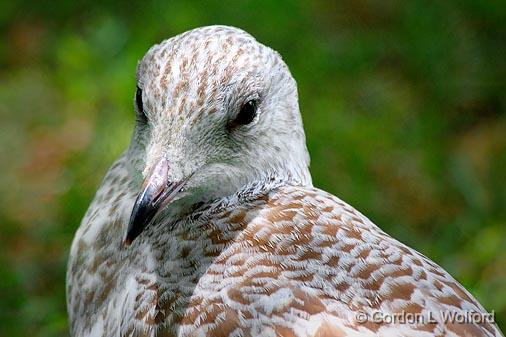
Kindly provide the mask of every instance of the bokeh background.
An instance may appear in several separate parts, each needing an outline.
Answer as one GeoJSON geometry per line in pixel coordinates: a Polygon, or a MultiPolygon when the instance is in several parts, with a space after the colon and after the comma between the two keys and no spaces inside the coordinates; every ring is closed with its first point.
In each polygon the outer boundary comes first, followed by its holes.
{"type": "Polygon", "coordinates": [[[134,121],[133,103],[135,67],[138,59],[156,42],[195,27],[212,24],[226,24],[241,27],[281,53],[299,84],[300,104],[306,128],[315,184],[350,202],[389,233],[433,259],[451,273],[478,298],[489,311],[494,310],[499,325],[506,329],[506,162],[505,70],[506,4],[503,0],[482,1],[468,0],[427,1],[380,0],[328,1],[145,1],[133,3],[112,1],[4,1],[0,2],[0,336],[64,336],[68,334],[65,301],[65,273],[68,249],[75,231],[103,175],[116,156],[127,146],[134,121]]]}

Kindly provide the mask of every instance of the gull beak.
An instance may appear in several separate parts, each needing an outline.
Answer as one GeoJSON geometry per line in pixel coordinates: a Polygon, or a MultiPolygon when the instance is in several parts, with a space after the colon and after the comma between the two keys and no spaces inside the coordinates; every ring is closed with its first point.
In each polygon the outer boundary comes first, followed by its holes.
{"type": "Polygon", "coordinates": [[[172,182],[168,181],[168,172],[169,166],[166,159],[162,159],[152,170],[145,180],[141,188],[141,191],[137,197],[133,207],[128,226],[126,237],[124,241],[125,245],[129,246],[151,222],[159,212],[166,206],[171,203],[184,186],[186,179],[178,182],[172,182]]]}

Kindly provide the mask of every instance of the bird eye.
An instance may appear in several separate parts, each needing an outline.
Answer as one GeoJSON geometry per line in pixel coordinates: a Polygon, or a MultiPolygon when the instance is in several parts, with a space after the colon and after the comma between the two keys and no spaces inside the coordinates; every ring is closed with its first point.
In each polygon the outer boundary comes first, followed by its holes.
{"type": "Polygon", "coordinates": [[[142,90],[141,88],[137,87],[135,100],[136,102],[139,117],[143,120],[146,120],[147,118],[144,111],[143,107],[142,90]]]}
{"type": "Polygon", "coordinates": [[[243,104],[242,106],[239,113],[236,117],[233,122],[233,124],[238,125],[246,125],[251,123],[255,118],[257,114],[257,108],[258,104],[257,100],[250,100],[243,104]]]}

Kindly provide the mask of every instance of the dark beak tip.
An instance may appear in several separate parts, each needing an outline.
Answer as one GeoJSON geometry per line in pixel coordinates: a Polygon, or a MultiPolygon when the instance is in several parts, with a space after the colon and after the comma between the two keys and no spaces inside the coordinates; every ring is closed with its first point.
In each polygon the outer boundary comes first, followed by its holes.
{"type": "Polygon", "coordinates": [[[148,183],[146,185],[139,194],[136,199],[131,213],[126,235],[126,236],[123,242],[126,247],[130,246],[133,242],[155,218],[157,214],[167,203],[172,201],[177,193],[181,190],[186,180],[181,181],[177,183],[169,183],[165,181],[159,182],[155,178],[154,182],[148,183]]]}
{"type": "Polygon", "coordinates": [[[152,202],[153,194],[147,189],[145,193],[141,193],[136,200],[131,214],[124,243],[128,248],[133,242],[142,232],[147,226],[147,224],[151,221],[158,210],[158,205],[152,202]]]}
{"type": "Polygon", "coordinates": [[[128,227],[127,231],[126,236],[123,242],[126,247],[129,247],[133,242],[142,232],[145,228],[148,220],[149,222],[152,218],[152,216],[141,213],[134,212],[131,217],[128,227]]]}
{"type": "Polygon", "coordinates": [[[133,241],[133,239],[131,239],[128,237],[123,241],[123,245],[126,247],[130,247],[133,241]]]}

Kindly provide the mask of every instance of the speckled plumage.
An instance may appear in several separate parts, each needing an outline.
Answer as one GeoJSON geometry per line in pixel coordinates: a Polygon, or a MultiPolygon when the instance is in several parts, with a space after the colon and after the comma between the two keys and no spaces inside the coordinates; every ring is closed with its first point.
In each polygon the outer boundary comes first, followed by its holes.
{"type": "Polygon", "coordinates": [[[147,121],[138,121],[129,148],[109,170],[86,214],[72,244],[67,277],[67,300],[72,336],[352,336],[501,336],[495,324],[487,322],[463,324],[444,322],[439,312],[485,312],[478,302],[444,270],[422,255],[387,235],[352,207],[332,195],[313,187],[308,169],[309,161],[298,106],[295,82],[279,55],[237,28],[214,26],[192,30],[152,47],[139,64],[137,76],[147,121]],[[152,179],[153,171],[162,160],[168,162],[166,181],[186,181],[184,189],[129,246],[124,240],[132,209],[144,179],[152,179]],[[402,312],[432,314],[433,322],[417,324],[358,322],[357,313],[397,313],[402,312]],[[237,126],[231,123],[244,102],[253,98],[259,101],[258,115],[251,125],[237,126]]]}

